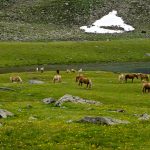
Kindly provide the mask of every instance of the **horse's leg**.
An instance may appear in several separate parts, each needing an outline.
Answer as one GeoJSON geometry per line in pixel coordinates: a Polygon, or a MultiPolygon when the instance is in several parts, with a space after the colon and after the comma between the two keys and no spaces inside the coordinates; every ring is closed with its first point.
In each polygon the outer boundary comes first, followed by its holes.
{"type": "Polygon", "coordinates": [[[133,79],[135,78],[132,78],[132,82],[133,84],[133,79]]]}
{"type": "Polygon", "coordinates": [[[88,88],[89,84],[90,83],[87,83],[87,87],[85,88],[88,88]]]}

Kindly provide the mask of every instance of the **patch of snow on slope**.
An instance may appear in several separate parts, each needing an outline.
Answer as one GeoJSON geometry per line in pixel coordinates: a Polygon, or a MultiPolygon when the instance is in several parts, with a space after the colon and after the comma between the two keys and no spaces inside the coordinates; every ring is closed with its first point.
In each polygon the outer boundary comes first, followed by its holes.
{"type": "Polygon", "coordinates": [[[88,33],[123,33],[125,31],[133,31],[134,29],[133,27],[127,24],[125,24],[122,18],[117,16],[117,11],[114,10],[111,12],[107,15],[106,15],[100,19],[96,21],[90,26],[89,27],[87,26],[83,26],[79,28],[81,29],[88,33]],[[104,27],[114,27],[112,26],[116,27],[115,26],[123,28],[125,30],[114,30],[103,28],[104,27]]]}

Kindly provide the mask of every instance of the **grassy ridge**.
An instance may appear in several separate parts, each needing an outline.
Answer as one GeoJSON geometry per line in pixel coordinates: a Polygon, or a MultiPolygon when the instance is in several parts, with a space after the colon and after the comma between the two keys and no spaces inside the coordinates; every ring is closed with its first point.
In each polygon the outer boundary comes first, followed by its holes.
{"type": "Polygon", "coordinates": [[[43,42],[37,43],[18,43],[20,42],[13,43],[1,42],[0,45],[0,54],[1,52],[0,59],[0,65],[1,67],[12,66],[19,66],[45,64],[64,64],[79,63],[102,62],[125,62],[130,61],[128,62],[137,61],[149,61],[150,59],[149,57],[144,54],[146,53],[150,53],[150,46],[149,42],[150,42],[147,38],[147,40],[133,39],[135,40],[120,40],[108,41],[86,42],[61,42],[41,43],[43,42]]]}
{"type": "Polygon", "coordinates": [[[44,72],[44,74],[31,72],[29,73],[19,73],[23,80],[23,84],[13,84],[9,82],[9,77],[13,74],[0,74],[0,87],[11,87],[17,91],[0,91],[0,108],[6,109],[16,114],[14,117],[6,119],[1,119],[0,121],[3,125],[0,129],[0,147],[3,149],[40,149],[44,150],[49,149],[91,149],[89,150],[98,149],[102,149],[106,150],[110,149],[128,149],[132,150],[139,149],[148,149],[150,144],[149,139],[150,126],[148,121],[143,122],[138,120],[138,117],[134,116],[134,114],[141,114],[146,113],[150,114],[150,103],[149,94],[142,94],[140,80],[135,79],[134,84],[130,81],[126,84],[119,84],[117,80],[118,74],[102,72],[97,73],[93,72],[85,72],[84,74],[92,79],[93,83],[93,88],[90,90],[85,89],[85,87],[79,87],[75,81],[75,74],[68,74],[61,71],[63,82],[59,84],[52,84],[52,78],[55,72],[44,72]],[[52,105],[46,105],[41,102],[42,98],[51,97],[57,99],[67,93],[81,97],[83,98],[90,99],[102,102],[102,106],[65,103],[62,108],[56,107],[52,105]],[[67,123],[70,120],[77,120],[85,116],[108,116],[119,119],[131,121],[131,124],[114,126],[102,126],[90,124],[82,124],[73,122],[67,123]],[[28,80],[33,78],[44,81],[46,84],[38,85],[29,85],[28,80]],[[124,109],[125,113],[117,113],[108,111],[116,109],[124,109]],[[31,115],[37,118],[37,120],[30,120],[31,115]]]}

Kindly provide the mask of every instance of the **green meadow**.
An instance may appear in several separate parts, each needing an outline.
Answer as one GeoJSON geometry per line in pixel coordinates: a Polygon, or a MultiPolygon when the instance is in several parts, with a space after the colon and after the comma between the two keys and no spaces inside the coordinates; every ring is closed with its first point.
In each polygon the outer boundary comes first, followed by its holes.
{"type": "Polygon", "coordinates": [[[0,87],[8,87],[13,89],[16,91],[0,91],[0,108],[13,112],[15,116],[4,119],[0,119],[1,126],[0,129],[0,148],[6,150],[12,149],[17,150],[24,149],[28,150],[32,149],[37,150],[42,150],[53,149],[57,150],[86,149],[92,150],[96,149],[103,150],[135,150],[141,149],[148,150],[150,146],[149,135],[150,137],[150,121],[140,121],[136,115],[140,115],[145,113],[150,114],[150,95],[147,93],[142,95],[142,84],[139,79],[135,79],[133,84],[129,79],[128,83],[118,83],[118,74],[109,72],[95,71],[84,71],[83,74],[88,77],[90,77],[93,83],[92,89],[86,89],[86,86],[80,87],[75,81],[76,73],[72,73],[60,72],[62,76],[62,83],[53,84],[52,79],[55,73],[54,71],[48,71],[43,73],[37,72],[11,73],[0,75],[0,87]],[[52,97],[58,99],[65,94],[69,94],[91,100],[99,101],[104,104],[98,106],[90,104],[76,104],[68,102],[63,104],[61,107],[57,107],[52,104],[47,105],[42,102],[42,99],[52,97]],[[86,116],[107,116],[122,120],[126,120],[130,122],[130,124],[124,125],[117,125],[111,126],[86,123],[77,123],[76,121],[86,116]],[[23,84],[11,83],[10,84],[9,77],[13,75],[20,75],[23,80],[23,84]],[[44,81],[44,84],[37,85],[29,84],[29,79],[35,79],[44,81]],[[122,109],[126,112],[114,112],[110,110],[122,109]],[[32,117],[37,119],[29,119],[32,117]]]}
{"type": "MultiPolygon", "coordinates": [[[[83,74],[91,79],[93,83],[92,89],[86,89],[86,86],[80,87],[75,81],[76,73],[67,73],[64,71],[60,70],[62,77],[62,83],[53,84],[52,79],[56,72],[47,70],[43,73],[37,72],[17,72],[0,74],[0,109],[5,109],[15,114],[13,117],[4,118],[0,118],[0,141],[0,149],[5,150],[45,150],[49,149],[60,150],[84,149],[93,150],[142,150],[140,149],[148,150],[150,147],[149,136],[150,138],[150,121],[142,121],[138,119],[140,115],[145,113],[150,114],[150,97],[149,93],[142,94],[142,84],[140,79],[135,79],[133,84],[129,79],[128,83],[118,83],[118,74],[111,72],[104,72],[99,70],[95,71],[87,71],[83,69],[83,74]],[[66,94],[69,94],[86,99],[98,101],[104,104],[101,105],[77,104],[69,102],[64,103],[61,107],[57,107],[53,104],[46,105],[41,101],[45,98],[51,97],[57,100],[66,94]],[[111,126],[88,123],[78,123],[77,121],[86,116],[90,116],[95,117],[99,116],[106,117],[111,117],[117,119],[130,121],[130,124],[124,124],[111,126]],[[23,80],[22,84],[10,82],[9,77],[14,75],[19,75],[23,80]],[[44,81],[44,84],[30,84],[29,80],[34,79],[44,81]],[[3,90],[2,87],[10,88],[14,91],[3,90]],[[113,112],[118,109],[122,109],[125,112],[113,112]]],[[[120,63],[127,62],[146,62],[150,61],[150,57],[145,54],[150,53],[150,39],[133,39],[131,40],[122,40],[94,41],[90,42],[86,41],[78,42],[8,42],[0,42],[0,67],[5,68],[21,66],[41,65],[50,64],[78,64],[110,62],[116,62],[120,63]]]]}
{"type": "Polygon", "coordinates": [[[0,45],[0,67],[21,66],[25,66],[45,64],[65,64],[90,63],[113,62],[131,62],[150,61],[150,57],[144,54],[149,53],[150,53],[150,40],[148,39],[132,39],[130,40],[120,40],[100,41],[96,41],[88,42],[90,41],[74,42],[1,42],[0,45]]]}

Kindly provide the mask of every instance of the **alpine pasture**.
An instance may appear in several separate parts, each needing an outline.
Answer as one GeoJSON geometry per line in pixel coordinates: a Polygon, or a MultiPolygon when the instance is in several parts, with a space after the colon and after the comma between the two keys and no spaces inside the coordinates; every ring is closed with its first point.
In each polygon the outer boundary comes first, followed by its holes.
{"type": "MultiPolygon", "coordinates": [[[[60,69],[60,73],[62,77],[62,83],[53,83],[53,78],[56,73],[56,71],[49,70],[42,73],[34,71],[21,73],[17,72],[0,74],[0,108],[14,113],[14,117],[2,118],[0,120],[1,125],[0,130],[0,147],[3,149],[39,149],[43,150],[52,149],[92,149],[105,149],[103,150],[112,149],[134,149],[149,149],[150,145],[149,140],[150,124],[149,120],[140,120],[139,117],[143,114],[150,114],[150,97],[149,93],[142,93],[142,83],[140,79],[134,79],[133,84],[129,79],[127,83],[120,83],[118,80],[119,73],[99,71],[87,71],[82,68],[84,76],[89,77],[92,81],[92,88],[87,90],[86,85],[80,86],[75,81],[76,74],[78,73],[62,71],[59,67],[55,69],[60,69]],[[85,99],[97,101],[102,103],[102,105],[85,104],[66,102],[61,107],[57,107],[53,104],[46,105],[41,101],[45,98],[51,97],[57,100],[65,94],[70,94],[74,96],[78,96],[85,99]],[[75,122],[86,116],[98,117],[96,116],[111,117],[117,119],[129,121],[131,123],[110,126],[88,123],[83,123],[75,122]],[[22,83],[12,83],[9,78],[15,75],[21,76],[22,83]],[[43,81],[43,84],[31,84],[28,80],[36,80],[43,81]],[[2,89],[2,86],[13,90],[2,89]],[[123,110],[123,112],[117,112],[118,109],[123,110]]],[[[134,61],[149,61],[149,57],[144,54],[149,52],[149,40],[143,40],[136,40],[89,42],[63,42],[41,43],[34,43],[4,42],[0,43],[1,59],[0,63],[1,67],[13,66],[46,64],[53,64],[57,63],[61,64],[70,63],[109,62],[114,61],[119,62],[134,61]]]]}

